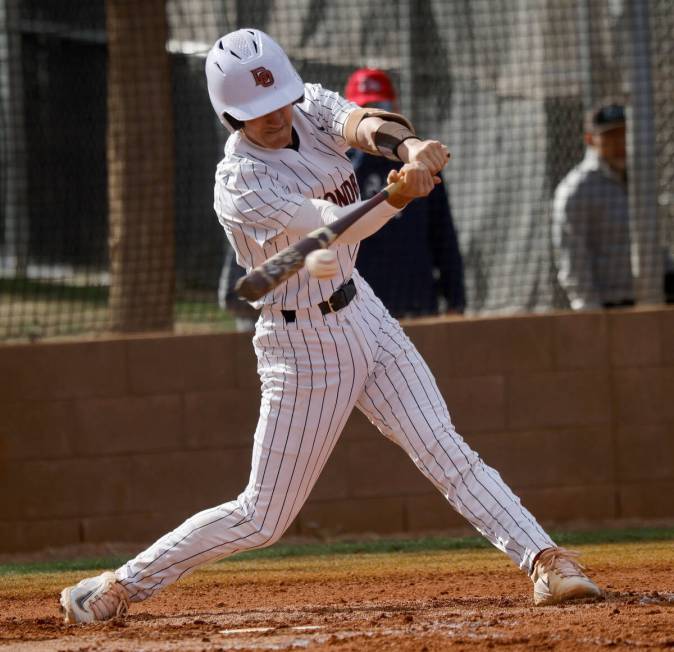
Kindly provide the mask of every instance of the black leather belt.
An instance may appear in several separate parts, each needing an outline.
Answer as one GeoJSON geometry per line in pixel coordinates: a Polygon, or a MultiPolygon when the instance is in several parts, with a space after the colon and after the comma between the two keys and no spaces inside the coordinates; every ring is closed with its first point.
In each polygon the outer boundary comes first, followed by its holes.
{"type": "MultiPolygon", "coordinates": [[[[353,299],[358,294],[352,278],[337,289],[329,298],[329,299],[318,304],[318,307],[323,315],[338,311],[347,306],[353,299]]],[[[292,323],[296,321],[296,314],[295,310],[281,310],[286,323],[292,323]]]]}

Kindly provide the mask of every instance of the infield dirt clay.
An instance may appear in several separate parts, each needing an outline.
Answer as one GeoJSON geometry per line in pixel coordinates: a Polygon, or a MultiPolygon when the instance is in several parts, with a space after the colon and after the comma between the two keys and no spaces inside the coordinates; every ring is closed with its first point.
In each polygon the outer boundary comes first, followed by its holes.
{"type": "Polygon", "coordinates": [[[607,591],[605,601],[534,608],[530,580],[497,551],[471,550],[297,557],[289,559],[236,559],[208,566],[147,601],[133,604],[128,619],[90,625],[63,625],[59,616],[57,597],[61,588],[95,572],[13,573],[0,576],[0,650],[41,651],[275,650],[392,651],[490,650],[501,647],[508,650],[674,650],[674,541],[613,544],[580,547],[589,575],[607,591]]]}

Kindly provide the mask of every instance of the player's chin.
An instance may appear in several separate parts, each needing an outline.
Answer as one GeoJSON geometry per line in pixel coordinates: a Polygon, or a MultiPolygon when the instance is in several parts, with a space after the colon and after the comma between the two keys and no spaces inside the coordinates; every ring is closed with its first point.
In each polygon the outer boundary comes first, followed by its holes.
{"type": "Polygon", "coordinates": [[[284,128],[268,132],[266,135],[266,144],[269,149],[280,149],[289,145],[292,141],[292,134],[290,128],[284,128]]]}

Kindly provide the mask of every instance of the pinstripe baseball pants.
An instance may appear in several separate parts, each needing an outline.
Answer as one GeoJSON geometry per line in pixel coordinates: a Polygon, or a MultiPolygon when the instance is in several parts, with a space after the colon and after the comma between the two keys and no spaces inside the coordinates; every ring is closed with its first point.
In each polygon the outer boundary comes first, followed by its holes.
{"type": "Polygon", "coordinates": [[[529,572],[534,555],[554,543],[497,474],[457,434],[431,372],[409,339],[362,279],[354,273],[359,295],[340,312],[322,316],[317,309],[298,310],[295,323],[286,324],[279,311],[264,309],[254,339],[262,388],[260,416],[255,433],[251,473],[246,489],[235,500],[198,513],[116,571],[117,577],[126,587],[133,602],[143,600],[201,565],[241,551],[270,545],[282,535],[302,507],[327,460],[354,406],[362,410],[384,435],[403,448],[423,474],[439,489],[451,505],[495,546],[507,554],[521,568],[529,572]]]}

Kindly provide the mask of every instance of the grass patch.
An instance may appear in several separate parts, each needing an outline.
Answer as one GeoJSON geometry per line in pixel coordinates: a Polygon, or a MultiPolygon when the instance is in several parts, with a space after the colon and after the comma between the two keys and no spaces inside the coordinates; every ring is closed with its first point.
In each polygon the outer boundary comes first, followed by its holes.
{"type": "MultiPolygon", "coordinates": [[[[281,544],[268,548],[242,553],[219,562],[223,564],[260,559],[278,559],[316,556],[428,552],[476,549],[488,549],[492,547],[484,538],[475,536],[455,538],[441,537],[424,537],[413,539],[386,539],[342,541],[288,545],[281,544]]],[[[674,528],[632,528],[630,529],[602,530],[583,532],[552,532],[551,536],[559,545],[572,546],[617,543],[630,543],[674,540],[674,528]]],[[[129,558],[123,557],[98,558],[13,564],[0,564],[0,575],[21,574],[45,572],[87,571],[112,568],[122,565],[129,558]]]]}
{"type": "Polygon", "coordinates": [[[0,293],[20,299],[33,300],[71,301],[83,302],[98,305],[107,303],[109,291],[107,286],[101,285],[76,285],[48,280],[41,280],[22,278],[13,278],[9,279],[0,279],[0,293]]]}
{"type": "Polygon", "coordinates": [[[50,573],[76,571],[84,571],[101,570],[119,567],[129,559],[125,557],[116,557],[109,557],[69,560],[42,562],[19,563],[15,564],[0,564],[0,576],[15,575],[38,573],[50,573]]]}
{"type": "MultiPolygon", "coordinates": [[[[25,339],[32,341],[50,337],[65,336],[90,335],[107,331],[110,326],[110,316],[108,311],[109,289],[107,285],[78,285],[55,280],[43,280],[20,278],[0,279],[0,304],[4,316],[0,320],[0,340],[25,339]]],[[[174,308],[174,329],[176,333],[216,332],[235,330],[235,319],[217,305],[217,291],[191,288],[178,288],[174,308]]]]}

